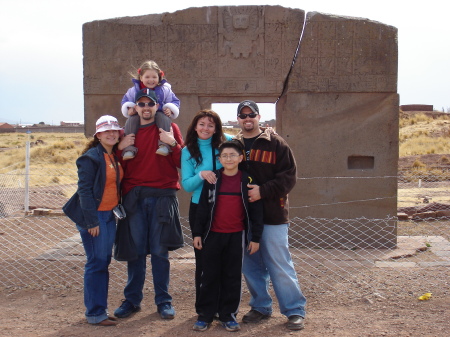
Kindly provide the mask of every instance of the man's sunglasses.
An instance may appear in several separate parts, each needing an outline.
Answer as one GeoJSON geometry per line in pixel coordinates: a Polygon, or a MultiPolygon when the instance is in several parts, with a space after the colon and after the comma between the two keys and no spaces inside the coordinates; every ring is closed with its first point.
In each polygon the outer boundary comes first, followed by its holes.
{"type": "Polygon", "coordinates": [[[138,102],[137,104],[138,106],[143,108],[143,107],[147,106],[146,105],[150,107],[154,107],[156,104],[156,103],[152,101],[150,102],[138,102]]]}
{"type": "Polygon", "coordinates": [[[246,119],[247,117],[254,118],[258,115],[257,113],[253,113],[247,114],[241,113],[237,115],[239,116],[238,117],[242,119],[246,119]]]}

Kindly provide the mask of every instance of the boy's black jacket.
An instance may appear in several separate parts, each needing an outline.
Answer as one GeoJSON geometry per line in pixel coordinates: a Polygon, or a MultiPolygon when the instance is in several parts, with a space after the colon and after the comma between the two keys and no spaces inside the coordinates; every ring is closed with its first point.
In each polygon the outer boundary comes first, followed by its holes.
{"type": "MultiPolygon", "coordinates": [[[[216,170],[217,181],[216,184],[210,184],[205,179],[197,209],[196,218],[193,230],[193,236],[201,236],[205,241],[210,230],[215,209],[215,203],[222,180],[222,170],[216,170]]],[[[255,184],[256,182],[250,177],[246,171],[242,171],[242,178],[241,185],[242,199],[245,211],[245,220],[244,218],[247,244],[250,240],[257,243],[259,242],[264,228],[263,215],[263,204],[261,200],[254,202],[248,202],[248,189],[247,184],[255,184]],[[249,239],[249,231],[251,235],[249,239]]]]}

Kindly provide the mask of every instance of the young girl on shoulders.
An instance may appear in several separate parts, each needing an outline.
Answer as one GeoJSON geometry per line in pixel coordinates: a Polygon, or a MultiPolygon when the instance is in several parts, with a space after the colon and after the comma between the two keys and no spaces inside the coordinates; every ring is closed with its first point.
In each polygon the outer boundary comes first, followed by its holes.
{"type": "MultiPolygon", "coordinates": [[[[150,60],[143,63],[136,73],[130,73],[133,77],[132,81],[133,85],[122,98],[122,114],[128,119],[125,125],[125,134],[137,134],[140,124],[140,119],[134,108],[135,94],[142,89],[149,88],[154,90],[161,110],[157,111],[155,120],[157,127],[169,132],[172,119],[178,118],[179,112],[180,102],[172,90],[170,85],[165,78],[164,73],[155,61],[150,60]]],[[[123,159],[128,160],[134,158],[138,149],[132,145],[123,150],[123,159]]],[[[165,144],[160,142],[156,153],[164,156],[168,155],[170,148],[165,144]]]]}

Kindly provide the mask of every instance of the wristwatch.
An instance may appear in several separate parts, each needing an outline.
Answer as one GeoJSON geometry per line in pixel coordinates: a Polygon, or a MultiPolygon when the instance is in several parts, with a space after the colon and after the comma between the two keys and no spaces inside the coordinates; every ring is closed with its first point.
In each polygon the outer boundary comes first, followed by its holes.
{"type": "Polygon", "coordinates": [[[176,140],[174,140],[174,142],[170,144],[170,147],[174,147],[178,144],[176,140]]]}

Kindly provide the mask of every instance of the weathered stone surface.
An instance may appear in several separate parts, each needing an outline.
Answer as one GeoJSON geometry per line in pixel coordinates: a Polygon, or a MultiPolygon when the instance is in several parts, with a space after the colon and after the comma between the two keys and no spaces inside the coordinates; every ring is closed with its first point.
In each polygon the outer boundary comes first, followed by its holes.
{"type": "Polygon", "coordinates": [[[431,219],[436,218],[436,212],[430,211],[426,212],[416,213],[412,216],[412,220],[415,221],[420,221],[426,219],[431,219]]]}
{"type": "Polygon", "coordinates": [[[402,212],[398,212],[397,215],[398,220],[402,220],[404,221],[409,220],[409,218],[408,214],[402,212]]]}
{"type": "Polygon", "coordinates": [[[50,209],[38,208],[37,208],[33,210],[32,214],[35,216],[48,215],[51,211],[50,209]]]}
{"type": "Polygon", "coordinates": [[[370,20],[321,14],[316,12],[309,12],[307,18],[307,22],[301,43],[300,51],[293,77],[290,78],[290,90],[298,92],[383,92],[395,93],[397,89],[397,29],[393,27],[384,25],[370,20]]]}
{"type": "Polygon", "coordinates": [[[177,123],[183,127],[201,107],[198,100],[202,97],[215,97],[214,102],[221,102],[221,97],[232,97],[235,103],[250,96],[268,96],[273,103],[281,93],[284,81],[289,70],[302,28],[304,19],[304,11],[276,6],[230,6],[224,7],[210,6],[212,7],[191,8],[173,13],[156,14],[137,17],[130,17],[90,22],[83,25],[85,117],[87,134],[92,134],[96,118],[108,111],[125,121],[119,114],[118,106],[123,95],[130,86],[131,82],[128,72],[136,68],[147,59],[154,59],[165,72],[167,78],[178,97],[192,96],[197,98],[192,105],[181,99],[181,113],[177,123]]]}
{"type": "MultiPolygon", "coordinates": [[[[398,145],[397,30],[393,27],[365,19],[341,17],[313,12],[308,14],[300,46],[297,50],[305,19],[305,11],[277,6],[211,6],[168,13],[94,21],[83,25],[84,85],[86,134],[92,135],[96,118],[104,114],[113,114],[124,124],[120,111],[121,98],[130,85],[129,71],[139,66],[144,60],[153,59],[161,66],[181,102],[180,116],[176,121],[184,134],[194,114],[200,109],[210,107],[212,103],[227,103],[250,99],[260,102],[276,102],[277,132],[286,139],[293,149],[298,165],[298,183],[290,195],[291,217],[306,217],[353,219],[360,217],[383,219],[397,214],[396,206],[398,145]]],[[[395,220],[387,224],[389,233],[386,237],[382,229],[377,235],[370,227],[367,232],[375,233],[375,239],[363,233],[351,245],[394,247],[396,234],[395,220]]],[[[189,195],[181,190],[179,194],[181,215],[188,215],[189,195]]],[[[346,228],[334,228],[345,237],[349,235],[346,228]]]]}
{"type": "Polygon", "coordinates": [[[437,211],[436,212],[436,217],[450,217],[450,210],[439,210],[437,211]]]}

